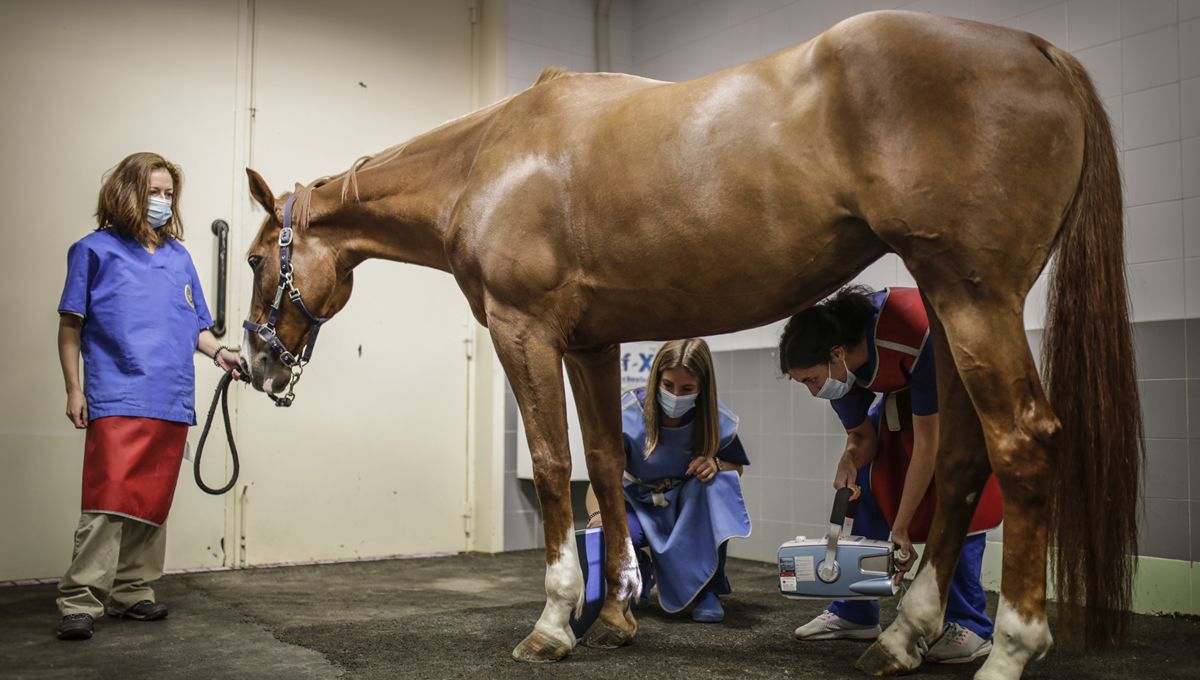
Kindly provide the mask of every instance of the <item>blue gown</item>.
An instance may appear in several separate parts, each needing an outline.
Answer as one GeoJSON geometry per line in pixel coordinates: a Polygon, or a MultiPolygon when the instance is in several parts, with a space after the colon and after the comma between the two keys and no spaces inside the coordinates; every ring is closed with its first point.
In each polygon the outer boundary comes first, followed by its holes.
{"type": "MultiPolygon", "coordinates": [[[[660,605],[667,612],[680,612],[707,589],[719,595],[732,592],[723,568],[725,545],[730,538],[750,536],[751,527],[737,472],[723,471],[708,483],[684,475],[692,457],[693,424],[690,420],[677,428],[661,428],[659,443],[651,458],[645,458],[644,387],[626,393],[622,400],[623,437],[626,456],[626,472],[624,484],[628,523],[635,548],[648,547],[652,555],[654,576],[658,584],[660,605]]],[[[746,453],[736,433],[738,418],[725,405],[718,402],[721,440],[717,457],[732,464],[749,465],[746,453]]]]}

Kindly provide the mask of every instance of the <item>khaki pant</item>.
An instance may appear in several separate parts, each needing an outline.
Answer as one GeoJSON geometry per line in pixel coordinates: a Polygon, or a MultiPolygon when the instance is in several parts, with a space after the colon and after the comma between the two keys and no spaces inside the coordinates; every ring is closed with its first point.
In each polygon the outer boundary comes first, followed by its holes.
{"type": "Polygon", "coordinates": [[[155,601],[155,595],[149,584],[163,575],[166,540],[166,526],[155,526],[122,516],[99,513],[83,513],[75,534],[72,563],[59,583],[57,605],[62,616],[84,613],[100,618],[107,604],[113,610],[122,611],[144,600],[155,601]]]}

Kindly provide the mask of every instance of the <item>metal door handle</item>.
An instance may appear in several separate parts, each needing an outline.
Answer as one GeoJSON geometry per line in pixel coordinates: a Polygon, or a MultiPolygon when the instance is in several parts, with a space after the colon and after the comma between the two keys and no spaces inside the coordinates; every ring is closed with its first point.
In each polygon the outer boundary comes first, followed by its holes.
{"type": "Polygon", "coordinates": [[[217,236],[217,267],[216,306],[214,322],[211,331],[218,339],[226,334],[226,298],[228,243],[229,224],[221,219],[217,219],[212,222],[211,227],[213,234],[217,236]]]}

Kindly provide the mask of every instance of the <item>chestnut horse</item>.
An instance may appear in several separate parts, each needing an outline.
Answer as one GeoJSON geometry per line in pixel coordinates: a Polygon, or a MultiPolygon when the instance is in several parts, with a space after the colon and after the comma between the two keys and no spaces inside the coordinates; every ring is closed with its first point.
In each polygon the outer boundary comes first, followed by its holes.
{"type": "Polygon", "coordinates": [[[512,655],[527,661],[558,660],[575,647],[567,616],[581,602],[582,582],[572,530],[563,364],[576,394],[589,475],[603,509],[609,591],[599,619],[583,641],[610,648],[630,642],[638,627],[627,605],[641,585],[623,509],[618,343],[726,333],[782,319],[820,300],[887,252],[897,252],[925,295],[936,352],[942,409],[937,468],[937,513],[923,562],[896,621],[859,659],[859,668],[878,676],[912,670],[920,664],[919,643],[940,631],[949,585],[980,488],[994,470],[1004,493],[1003,583],[992,654],[976,677],[1013,679],[1051,646],[1045,606],[1048,543],[1054,543],[1058,598],[1087,608],[1086,641],[1102,646],[1118,640],[1129,603],[1141,436],[1124,280],[1120,183],[1110,125],[1096,91],[1078,60],[1033,34],[973,22],[902,11],[857,15],[796,48],[677,85],[625,75],[546,72],[532,88],[277,199],[259,174],[249,171],[252,196],[269,212],[249,252],[256,279],[243,358],[258,389],[282,392],[305,361],[317,326],[346,304],[354,266],[370,257],[431,266],[454,274],[478,321],[488,328],[524,418],[544,520],[547,601],[540,619],[512,655]],[[1047,390],[1039,378],[1022,323],[1026,295],[1057,247],[1045,341],[1047,390]]]}

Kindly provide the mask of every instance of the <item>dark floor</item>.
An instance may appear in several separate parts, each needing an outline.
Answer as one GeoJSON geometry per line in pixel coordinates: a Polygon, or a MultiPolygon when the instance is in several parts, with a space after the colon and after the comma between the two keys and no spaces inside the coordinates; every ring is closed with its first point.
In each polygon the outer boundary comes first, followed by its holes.
{"type": "MultiPolygon", "coordinates": [[[[92,641],[66,643],[52,637],[56,619],[53,585],[0,589],[0,677],[28,679],[75,678],[255,679],[376,678],[733,678],[862,678],[852,665],[865,645],[848,642],[801,643],[791,638],[792,629],[820,611],[820,603],[788,601],[778,595],[772,565],[731,559],[728,570],[736,592],[724,600],[728,616],[723,624],[695,624],[686,616],[669,616],[654,608],[639,613],[640,629],[634,645],[613,652],[580,647],[566,660],[552,665],[518,664],[509,652],[529,631],[543,607],[543,563],[540,550],[511,553],[168,576],[156,588],[161,601],[172,607],[169,620],[152,623],[101,619],[92,641]]],[[[1026,679],[1117,678],[1199,678],[1200,621],[1134,616],[1131,638],[1121,651],[1105,655],[1072,654],[1057,647],[1046,660],[1029,666],[1026,679]]],[[[967,666],[927,666],[913,676],[970,678],[978,663],[967,666]]]]}

